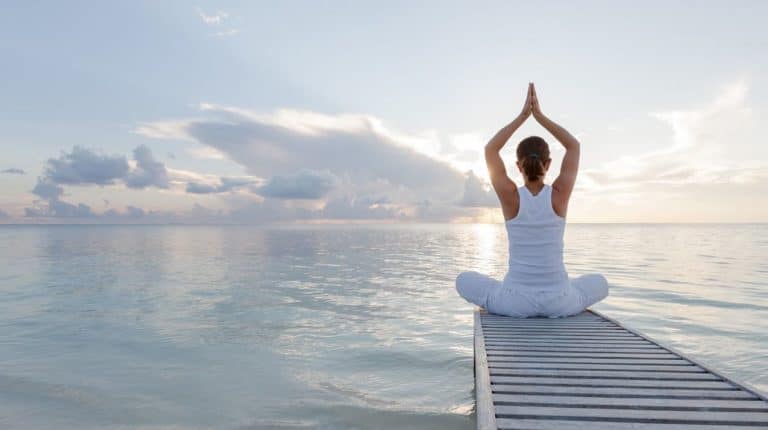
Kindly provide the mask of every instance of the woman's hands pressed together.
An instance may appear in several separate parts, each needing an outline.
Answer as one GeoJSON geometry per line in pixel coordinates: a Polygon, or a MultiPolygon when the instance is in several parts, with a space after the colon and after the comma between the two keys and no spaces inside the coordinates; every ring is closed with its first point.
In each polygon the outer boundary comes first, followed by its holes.
{"type": "Polygon", "coordinates": [[[533,91],[533,83],[529,83],[526,98],[522,110],[518,117],[524,120],[528,118],[532,113],[532,103],[534,94],[533,91]]]}
{"type": "Polygon", "coordinates": [[[529,96],[531,100],[531,112],[535,119],[540,122],[545,118],[542,112],[536,92],[534,83],[529,83],[529,96]]]}
{"type": "Polygon", "coordinates": [[[535,87],[534,83],[532,81],[528,86],[526,98],[522,109],[519,115],[518,114],[518,118],[524,121],[529,117],[533,115],[536,120],[540,122],[545,118],[544,114],[542,113],[535,87]]]}

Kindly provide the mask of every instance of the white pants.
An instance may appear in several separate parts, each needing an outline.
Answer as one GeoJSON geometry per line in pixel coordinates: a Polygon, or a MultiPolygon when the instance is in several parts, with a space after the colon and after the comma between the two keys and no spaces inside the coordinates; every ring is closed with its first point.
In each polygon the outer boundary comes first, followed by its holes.
{"type": "Polygon", "coordinates": [[[491,313],[521,318],[538,316],[553,317],[563,317],[576,314],[584,310],[589,306],[598,302],[608,296],[608,284],[604,276],[600,274],[587,274],[571,279],[570,286],[562,292],[552,293],[540,293],[532,294],[520,291],[512,287],[504,286],[502,282],[477,272],[470,271],[459,274],[456,280],[456,288],[460,296],[470,302],[484,308],[491,313]]]}

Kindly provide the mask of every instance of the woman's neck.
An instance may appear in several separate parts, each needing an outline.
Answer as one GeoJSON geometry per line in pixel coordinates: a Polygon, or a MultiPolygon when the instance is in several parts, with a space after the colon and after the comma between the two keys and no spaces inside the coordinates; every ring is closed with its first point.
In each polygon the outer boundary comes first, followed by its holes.
{"type": "Polygon", "coordinates": [[[525,181],[525,186],[533,195],[537,195],[543,188],[544,186],[544,182],[542,178],[541,180],[535,181],[525,181]]]}

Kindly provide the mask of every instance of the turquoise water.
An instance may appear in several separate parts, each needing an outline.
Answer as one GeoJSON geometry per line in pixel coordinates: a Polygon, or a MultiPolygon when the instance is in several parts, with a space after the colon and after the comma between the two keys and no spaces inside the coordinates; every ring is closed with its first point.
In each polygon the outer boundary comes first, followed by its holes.
{"type": "MultiPolygon", "coordinates": [[[[452,281],[460,270],[477,270],[503,277],[507,251],[502,225],[387,225],[383,226],[227,227],[193,226],[1,226],[0,231],[0,417],[1,428],[292,429],[473,429],[472,307],[456,296],[452,281]]],[[[572,275],[600,271],[610,280],[611,296],[596,308],[731,375],[768,390],[768,225],[569,225],[566,234],[566,265],[572,275]]]]}

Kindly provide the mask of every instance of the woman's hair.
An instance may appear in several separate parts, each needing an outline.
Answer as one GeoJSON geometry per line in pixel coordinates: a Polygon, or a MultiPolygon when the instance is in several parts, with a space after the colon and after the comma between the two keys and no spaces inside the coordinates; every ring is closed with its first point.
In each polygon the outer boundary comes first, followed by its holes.
{"type": "Polygon", "coordinates": [[[531,136],[522,140],[517,147],[517,159],[521,164],[524,175],[530,181],[536,181],[545,174],[545,164],[550,158],[550,153],[548,145],[544,139],[538,136],[531,136]]]}

